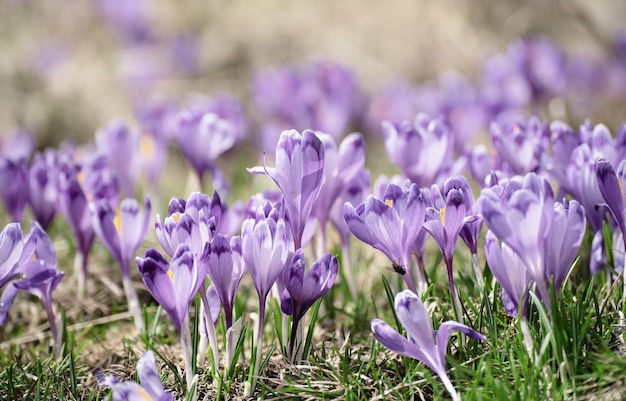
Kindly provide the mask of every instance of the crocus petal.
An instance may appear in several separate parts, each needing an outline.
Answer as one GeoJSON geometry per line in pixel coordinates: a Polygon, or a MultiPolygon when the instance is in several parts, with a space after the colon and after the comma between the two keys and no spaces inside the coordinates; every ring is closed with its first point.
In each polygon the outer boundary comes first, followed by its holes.
{"type": "Polygon", "coordinates": [[[624,205],[622,197],[622,191],[620,187],[620,183],[614,170],[610,163],[605,159],[599,159],[596,163],[596,172],[600,191],[610,211],[618,225],[622,233],[626,233],[626,225],[624,219],[624,205]]]}

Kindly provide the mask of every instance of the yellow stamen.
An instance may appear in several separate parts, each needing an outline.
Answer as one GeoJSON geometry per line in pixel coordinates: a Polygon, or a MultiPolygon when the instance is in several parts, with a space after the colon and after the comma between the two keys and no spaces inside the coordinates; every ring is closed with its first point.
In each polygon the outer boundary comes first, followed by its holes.
{"type": "Polygon", "coordinates": [[[146,134],[145,134],[141,136],[140,143],[140,150],[142,155],[145,156],[149,156],[154,154],[155,145],[152,137],[146,134]]]}
{"type": "Polygon", "coordinates": [[[384,201],[387,206],[392,207],[393,207],[393,200],[391,199],[387,199],[384,201]]]}
{"type": "Polygon", "coordinates": [[[174,281],[174,272],[172,270],[168,270],[167,273],[169,277],[172,282],[174,281]]]}
{"type": "Polygon", "coordinates": [[[442,208],[441,208],[439,212],[440,216],[440,220],[442,225],[444,225],[444,221],[446,208],[444,207],[442,208]]]}
{"type": "Polygon", "coordinates": [[[121,236],[122,231],[122,227],[121,214],[120,208],[117,208],[115,216],[113,221],[117,231],[120,236],[121,236]]]}
{"type": "Polygon", "coordinates": [[[177,223],[179,222],[180,214],[181,213],[177,212],[171,215],[171,216],[175,221],[177,223]]]}
{"type": "Polygon", "coordinates": [[[39,259],[37,258],[37,254],[35,253],[34,253],[31,258],[32,261],[39,259]]]}
{"type": "Polygon", "coordinates": [[[80,171],[79,173],[78,171],[76,178],[79,184],[83,184],[85,180],[85,176],[84,172],[80,171]]]}
{"type": "Polygon", "coordinates": [[[142,388],[137,388],[135,391],[140,397],[147,401],[153,401],[153,398],[142,388]]]}
{"type": "Polygon", "coordinates": [[[624,193],[623,192],[623,187],[622,182],[619,176],[616,174],[619,187],[620,187],[620,192],[624,193]]]}

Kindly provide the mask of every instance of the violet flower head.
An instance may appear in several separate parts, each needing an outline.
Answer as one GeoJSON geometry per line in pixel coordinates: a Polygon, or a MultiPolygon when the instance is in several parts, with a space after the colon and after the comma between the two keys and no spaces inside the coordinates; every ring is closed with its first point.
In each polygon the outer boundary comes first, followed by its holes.
{"type": "Polygon", "coordinates": [[[130,263],[134,256],[136,251],[143,241],[146,234],[150,218],[151,210],[151,204],[148,198],[144,199],[144,211],[142,212],[140,207],[136,200],[132,199],[126,199],[122,201],[118,209],[114,211],[106,201],[100,201],[96,203],[91,203],[90,208],[94,230],[98,237],[111,253],[120,265],[124,276],[130,276],[130,263]]]}
{"type": "Polygon", "coordinates": [[[277,217],[276,209],[272,209],[267,218],[261,218],[266,213],[259,207],[258,219],[248,219],[244,221],[242,228],[242,254],[245,265],[251,276],[261,302],[264,303],[268,293],[275,282],[284,269],[291,261],[295,252],[292,234],[285,220],[277,217]]]}
{"type": "Polygon", "coordinates": [[[247,170],[255,174],[266,174],[275,182],[283,194],[283,201],[296,249],[301,247],[305,226],[310,217],[324,181],[325,153],[323,144],[313,131],[306,130],[301,134],[295,130],[289,130],[282,133],[276,148],[276,168],[265,167],[265,159],[262,167],[255,167],[247,170]]]}
{"type": "Polygon", "coordinates": [[[568,201],[564,199],[563,203],[555,202],[550,230],[545,243],[545,278],[548,284],[553,277],[555,288],[558,292],[572,267],[584,237],[586,225],[585,211],[581,204],[574,200],[568,201]]]}
{"type": "Polygon", "coordinates": [[[174,396],[170,393],[165,391],[156,367],[156,363],[154,355],[152,351],[146,351],[137,364],[137,374],[142,385],[140,385],[133,381],[128,381],[122,382],[112,376],[105,376],[99,371],[97,375],[99,385],[111,388],[113,393],[113,401],[139,401],[143,400],[162,401],[174,401],[174,396]]]}
{"type": "Polygon", "coordinates": [[[7,140],[0,140],[0,157],[7,158],[15,162],[19,160],[29,160],[34,150],[34,140],[32,134],[28,131],[23,129],[19,129],[14,132],[11,135],[7,140]]]}
{"type": "Polygon", "coordinates": [[[332,287],[336,279],[338,270],[337,258],[328,253],[324,255],[307,270],[306,263],[302,249],[298,249],[291,264],[283,273],[283,280],[286,287],[281,296],[281,309],[284,313],[293,317],[292,324],[292,332],[290,338],[290,354],[293,354],[298,325],[308,310],[315,302],[326,294],[332,287]]]}
{"type": "Polygon", "coordinates": [[[532,117],[526,122],[505,119],[503,122],[493,122],[490,127],[490,135],[499,158],[509,167],[514,174],[522,175],[531,172],[536,172],[540,166],[541,159],[548,147],[549,141],[549,134],[547,125],[543,124],[537,117],[532,117]]]}
{"type": "Polygon", "coordinates": [[[0,197],[4,203],[7,211],[10,217],[13,222],[20,222],[28,199],[28,168],[26,159],[13,160],[8,157],[4,157],[0,156],[0,197]]]}
{"type": "Polygon", "coordinates": [[[157,250],[151,248],[147,250],[145,258],[136,257],[136,260],[144,283],[151,294],[167,313],[180,334],[182,327],[187,318],[191,302],[202,285],[206,274],[206,266],[197,263],[190,248],[185,244],[180,244],[177,249],[170,264],[157,250]]]}
{"type": "Polygon", "coordinates": [[[455,189],[461,191],[465,205],[465,217],[463,220],[463,225],[459,233],[460,236],[473,254],[477,254],[477,242],[482,226],[482,218],[478,212],[478,205],[475,204],[472,190],[467,179],[463,176],[455,176],[447,180],[444,185],[443,192],[445,194],[449,194],[451,190],[455,189]]]}
{"type": "Polygon", "coordinates": [[[350,134],[343,140],[338,149],[333,138],[329,135],[319,133],[318,135],[324,146],[324,157],[325,165],[324,169],[325,177],[318,197],[314,205],[314,209],[320,228],[321,232],[325,234],[326,229],[326,225],[330,218],[331,211],[338,198],[345,189],[363,169],[365,160],[365,143],[361,134],[357,133],[350,134]]]}
{"type": "Polygon", "coordinates": [[[500,244],[497,237],[489,230],[486,235],[485,244],[485,256],[490,269],[493,275],[500,284],[502,288],[502,298],[504,307],[508,314],[514,317],[517,316],[521,301],[525,298],[531,278],[525,264],[519,256],[504,241],[500,244]]]}
{"type": "Polygon", "coordinates": [[[114,121],[107,126],[99,130],[96,134],[96,143],[99,152],[106,156],[109,168],[112,174],[116,179],[122,196],[130,197],[134,195],[135,191],[135,185],[138,175],[141,170],[140,138],[138,134],[119,121],[114,121]]]}
{"type": "Polygon", "coordinates": [[[183,110],[178,115],[178,129],[176,133],[176,140],[183,155],[192,167],[201,183],[206,172],[210,171],[216,187],[221,191],[227,191],[227,184],[216,162],[218,157],[230,149],[237,143],[238,139],[233,123],[225,119],[220,118],[217,114],[191,110],[183,110]]]}
{"type": "Polygon", "coordinates": [[[445,366],[445,357],[450,336],[452,330],[458,330],[470,338],[478,340],[485,340],[484,336],[464,324],[452,321],[443,322],[437,331],[434,330],[426,309],[419,296],[409,290],[404,290],[396,295],[394,305],[398,319],[407,331],[408,339],[400,334],[385,322],[379,319],[372,319],[371,328],[374,335],[381,344],[390,350],[405,356],[419,360],[427,366],[437,374],[454,400],[460,400],[459,396],[451,382],[447,374],[445,366]]]}
{"type": "Polygon", "coordinates": [[[444,167],[449,163],[453,148],[454,138],[445,123],[440,119],[432,119],[425,114],[418,114],[413,123],[405,121],[399,123],[383,122],[383,128],[386,150],[390,159],[402,172],[408,178],[420,186],[429,186],[435,183],[444,167]]]}
{"type": "Polygon", "coordinates": [[[25,243],[20,225],[19,223],[9,223],[0,233],[0,290],[10,281],[19,275],[22,271],[22,267],[31,257],[35,251],[34,243],[30,242],[25,243]]]}
{"type": "Polygon", "coordinates": [[[411,290],[416,291],[411,272],[407,272],[411,265],[411,252],[413,244],[422,227],[426,212],[426,203],[420,190],[417,185],[407,180],[404,189],[390,183],[382,200],[371,195],[361,204],[356,207],[349,203],[344,204],[344,218],[350,230],[357,238],[381,251],[389,258],[393,265],[401,274],[404,269],[403,277],[411,290]]]}
{"type": "Polygon", "coordinates": [[[419,110],[417,89],[412,83],[401,81],[397,81],[388,83],[374,91],[369,98],[369,103],[367,109],[365,122],[368,132],[374,132],[382,136],[381,125],[384,121],[397,121],[408,120],[415,116],[419,110]]]}
{"type": "Polygon", "coordinates": [[[240,236],[229,237],[218,233],[205,248],[202,258],[202,263],[206,263],[208,267],[208,274],[219,296],[220,301],[223,306],[226,324],[227,329],[231,327],[233,322],[233,309],[237,290],[242,277],[246,270],[242,257],[242,242],[240,236]]]}
{"type": "Polygon", "coordinates": [[[217,115],[220,119],[228,121],[232,126],[235,143],[239,143],[245,138],[248,125],[244,111],[240,101],[226,93],[222,93],[208,97],[204,96],[196,96],[191,99],[189,103],[189,109],[194,113],[211,113],[217,115]]]}
{"type": "Polygon", "coordinates": [[[349,243],[350,230],[345,220],[343,211],[345,202],[355,205],[363,203],[366,199],[370,192],[370,188],[371,176],[370,171],[366,169],[362,169],[353,180],[347,183],[339,197],[339,201],[334,203],[330,212],[330,220],[333,225],[340,235],[344,245],[348,245],[349,243]]]}
{"type": "Polygon", "coordinates": [[[56,150],[48,149],[42,153],[35,153],[29,173],[28,185],[29,195],[29,202],[36,219],[45,231],[57,212],[57,206],[58,190],[57,186],[58,164],[58,158],[56,150]]]}

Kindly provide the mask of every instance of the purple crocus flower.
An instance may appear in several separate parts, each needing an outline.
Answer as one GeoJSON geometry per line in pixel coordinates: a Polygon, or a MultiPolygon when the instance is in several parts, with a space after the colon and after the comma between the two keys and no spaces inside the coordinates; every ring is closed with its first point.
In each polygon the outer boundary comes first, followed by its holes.
{"type": "Polygon", "coordinates": [[[156,367],[155,357],[152,351],[146,351],[137,364],[137,374],[142,385],[140,385],[133,381],[126,381],[122,382],[112,376],[104,376],[100,371],[98,375],[98,383],[103,386],[111,388],[113,393],[113,401],[141,401],[145,400],[158,401],[174,401],[174,396],[170,393],[165,391],[156,367]]]}
{"type": "MultiPolygon", "coordinates": [[[[33,255],[35,249],[33,241],[25,243],[23,238],[22,231],[19,223],[9,223],[0,233],[0,289],[20,274],[23,266],[33,255]]],[[[1,307],[0,312],[6,312],[1,307]]]]}
{"type": "Polygon", "coordinates": [[[57,206],[58,190],[57,186],[58,164],[58,157],[56,151],[52,149],[48,149],[43,153],[35,153],[33,161],[29,173],[28,185],[29,191],[29,202],[36,219],[40,224],[44,230],[48,227],[57,211],[57,206]]]}
{"type": "MultiPolygon", "coordinates": [[[[285,290],[281,297],[281,310],[288,315],[292,315],[292,329],[290,337],[289,354],[293,360],[295,356],[293,353],[299,324],[307,311],[315,302],[326,294],[331,288],[334,283],[337,276],[338,266],[337,258],[328,253],[324,255],[307,271],[306,267],[306,263],[302,249],[299,249],[296,253],[290,267],[285,270],[283,279],[285,286],[285,290]]],[[[298,349],[295,354],[301,354],[302,350],[298,349]]]]}
{"type": "Polygon", "coordinates": [[[13,222],[20,222],[28,199],[28,168],[26,159],[13,160],[8,157],[4,157],[0,156],[0,197],[3,201],[10,217],[13,222]]]}
{"type": "Polygon", "coordinates": [[[15,162],[19,160],[29,160],[34,150],[34,140],[32,135],[29,131],[22,129],[18,129],[6,140],[0,140],[0,157],[7,158],[15,162]]]}
{"type": "MultiPolygon", "coordinates": [[[[626,160],[621,162],[618,168],[619,177],[607,159],[600,158],[596,163],[596,173],[600,192],[605,201],[606,206],[621,231],[623,240],[626,245],[626,223],[624,217],[625,200],[623,186],[626,168],[626,160]]],[[[620,271],[624,266],[616,266],[616,270],[620,271]]]]}
{"type": "Polygon", "coordinates": [[[526,122],[507,119],[499,123],[493,122],[490,127],[490,132],[493,145],[497,152],[498,156],[508,167],[515,174],[523,175],[529,172],[536,172],[539,168],[541,159],[547,148],[549,143],[549,134],[547,125],[543,124],[537,117],[532,117],[526,122]]]}
{"type": "Polygon", "coordinates": [[[5,324],[8,312],[12,305],[18,290],[24,290],[38,297],[44,305],[50,326],[57,358],[61,355],[61,333],[57,331],[52,302],[52,293],[56,288],[65,274],[57,271],[56,252],[48,236],[37,222],[31,222],[31,231],[22,251],[21,259],[23,264],[19,269],[20,279],[11,282],[5,289],[0,300],[0,324],[5,324]],[[24,262],[25,251],[32,255],[29,261],[24,262]]]}
{"type": "Polygon", "coordinates": [[[381,125],[384,121],[397,121],[408,120],[416,115],[419,110],[417,88],[409,82],[399,81],[395,81],[386,84],[372,93],[369,99],[365,122],[368,132],[374,132],[382,136],[381,125]]]}
{"type": "Polygon", "coordinates": [[[267,295],[274,284],[287,265],[291,262],[294,251],[292,234],[286,222],[282,218],[278,218],[278,210],[275,208],[267,209],[260,206],[257,210],[257,218],[245,220],[242,227],[242,254],[245,265],[251,276],[259,298],[259,316],[257,336],[255,364],[251,371],[250,378],[251,378],[245,393],[251,394],[254,390],[260,367],[262,342],[264,329],[266,302],[267,295]]]}
{"type": "Polygon", "coordinates": [[[135,199],[124,199],[117,211],[113,210],[107,201],[100,201],[96,203],[91,203],[89,207],[91,212],[94,231],[119,264],[122,271],[123,282],[130,310],[134,316],[136,328],[140,331],[144,330],[143,319],[136,293],[133,286],[130,271],[130,263],[140,245],[145,237],[150,219],[151,209],[150,201],[147,197],[144,201],[144,212],[142,213],[139,205],[135,199]]]}
{"type": "MultiPolygon", "coordinates": [[[[411,263],[411,253],[413,244],[422,226],[426,211],[426,205],[423,195],[417,185],[407,180],[404,189],[390,183],[382,200],[370,195],[365,202],[355,207],[347,202],[344,207],[344,217],[351,231],[357,238],[381,251],[389,258],[392,263],[394,270],[401,274],[407,285],[415,293],[418,289],[413,282],[411,263]]],[[[420,291],[425,288],[425,279],[422,272],[418,273],[422,273],[419,278],[420,291]]]]}
{"type": "Polygon", "coordinates": [[[503,304],[508,314],[514,317],[517,316],[518,311],[522,298],[527,292],[528,284],[531,279],[525,264],[519,256],[503,241],[500,246],[498,239],[493,232],[488,231],[486,235],[485,246],[485,256],[490,269],[493,275],[502,287],[502,296],[503,304]]]}
{"type": "Polygon", "coordinates": [[[192,345],[189,324],[189,310],[193,299],[203,285],[207,270],[206,264],[197,263],[192,251],[188,245],[182,244],[177,248],[170,264],[158,251],[152,248],[147,250],[145,258],[136,257],[136,260],[144,283],[149,291],[166,312],[179,333],[186,367],[187,386],[190,387],[192,383],[193,373],[191,358],[192,345]]]}
{"type": "Polygon", "coordinates": [[[105,155],[111,172],[118,182],[120,193],[124,196],[133,196],[135,191],[135,184],[138,174],[141,170],[140,138],[138,134],[119,121],[114,121],[96,133],[96,142],[98,151],[105,155]]]}
{"type": "Polygon", "coordinates": [[[199,180],[201,191],[204,187],[203,178],[205,173],[210,170],[215,185],[220,192],[227,192],[228,188],[226,181],[216,163],[217,158],[236,144],[238,139],[233,122],[220,118],[217,114],[191,110],[182,110],[178,116],[178,129],[176,133],[176,139],[182,153],[194,170],[199,180]]]}
{"type": "Polygon", "coordinates": [[[344,139],[338,149],[332,136],[319,133],[318,135],[324,146],[325,177],[318,197],[314,205],[314,209],[320,229],[320,237],[321,249],[319,254],[325,253],[326,226],[330,218],[331,210],[344,189],[363,170],[365,159],[365,143],[361,134],[357,133],[351,134],[344,139]]]}
{"type": "Polygon", "coordinates": [[[233,310],[236,292],[242,277],[246,270],[243,263],[241,238],[238,236],[230,237],[218,233],[206,247],[207,252],[203,257],[206,261],[208,268],[208,274],[216,289],[224,309],[226,325],[226,329],[231,328],[233,321],[233,310]]]}
{"type": "Polygon", "coordinates": [[[429,186],[435,183],[444,167],[449,163],[453,148],[454,139],[445,123],[440,119],[432,119],[425,114],[419,114],[412,123],[405,121],[399,123],[383,122],[383,129],[385,140],[385,147],[390,160],[400,169],[405,176],[420,186],[429,186]]]}
{"type": "Polygon", "coordinates": [[[314,204],[321,190],[324,178],[325,164],[325,151],[322,142],[313,131],[306,130],[301,134],[295,130],[283,131],[276,147],[276,168],[266,167],[264,159],[263,167],[256,167],[248,170],[255,174],[266,174],[275,182],[283,194],[283,200],[286,213],[292,233],[296,249],[301,248],[305,226],[312,212],[314,204]]]}
{"type": "Polygon", "coordinates": [[[426,308],[416,293],[405,290],[396,295],[394,305],[397,317],[406,330],[408,339],[400,334],[384,321],[379,319],[372,319],[371,328],[377,340],[384,346],[390,350],[405,356],[419,360],[435,372],[440,378],[454,400],[461,400],[449,378],[445,368],[445,358],[448,341],[453,330],[458,330],[470,338],[478,340],[485,340],[484,336],[464,324],[452,321],[443,322],[437,331],[434,330],[426,308]]]}
{"type": "Polygon", "coordinates": [[[544,246],[549,234],[554,214],[554,202],[552,189],[546,179],[531,173],[524,177],[523,183],[510,181],[505,188],[501,198],[485,196],[482,202],[482,213],[487,227],[502,241],[517,253],[527,267],[530,277],[535,281],[540,296],[549,307],[549,297],[545,280],[545,265],[544,246]],[[525,227],[519,231],[518,227],[525,227]]]}

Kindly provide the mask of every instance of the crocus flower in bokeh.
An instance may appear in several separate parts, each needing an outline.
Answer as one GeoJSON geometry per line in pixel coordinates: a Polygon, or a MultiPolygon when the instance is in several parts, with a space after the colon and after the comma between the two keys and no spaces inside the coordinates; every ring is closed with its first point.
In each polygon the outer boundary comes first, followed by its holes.
{"type": "Polygon", "coordinates": [[[135,184],[141,169],[140,138],[138,133],[130,129],[126,125],[116,120],[100,130],[96,134],[96,142],[98,151],[106,156],[111,172],[116,179],[119,186],[120,194],[127,197],[134,196],[135,190],[135,184]]]}
{"type": "MultiPolygon", "coordinates": [[[[28,237],[20,258],[22,263],[18,270],[21,277],[17,280],[10,282],[3,292],[0,301],[0,324],[4,324],[9,310],[19,290],[24,290],[38,297],[44,305],[51,331],[56,356],[59,357],[61,352],[62,334],[57,328],[52,303],[52,293],[57,287],[65,273],[57,271],[56,252],[48,236],[38,223],[34,222],[31,225],[31,231],[28,237]],[[30,260],[24,261],[26,253],[31,254],[30,260]]],[[[3,245],[9,245],[3,241],[3,245]]]]}
{"type": "Polygon", "coordinates": [[[536,172],[541,164],[541,159],[549,144],[549,136],[548,127],[535,117],[531,117],[527,122],[519,121],[512,119],[505,118],[501,121],[492,123],[489,130],[493,144],[498,156],[514,174],[522,175],[531,172],[536,172]]]}
{"type": "Polygon", "coordinates": [[[192,350],[191,335],[189,325],[189,310],[193,299],[203,285],[206,274],[206,265],[197,263],[190,248],[185,244],[180,244],[177,249],[170,264],[157,250],[147,249],[145,258],[136,257],[136,260],[144,282],[148,290],[166,312],[179,333],[185,361],[187,383],[188,389],[192,383],[193,371],[191,355],[192,350]]]}
{"type": "MultiPolygon", "coordinates": [[[[605,201],[606,206],[614,219],[621,232],[623,241],[626,241],[626,225],[624,217],[624,211],[626,198],[624,196],[624,191],[623,187],[626,167],[626,160],[621,162],[618,168],[619,176],[608,161],[602,158],[596,162],[596,173],[600,192],[605,201]]],[[[622,270],[624,266],[615,266],[618,271],[622,270]]]]}
{"type": "Polygon", "coordinates": [[[249,171],[256,174],[266,174],[273,180],[280,189],[283,195],[283,201],[296,249],[302,247],[302,240],[305,227],[312,212],[314,204],[320,193],[324,178],[325,166],[325,153],[323,144],[313,131],[305,130],[301,135],[296,129],[282,132],[276,148],[276,168],[271,168],[266,166],[260,167],[251,168],[249,171]]]}
{"type": "Polygon", "coordinates": [[[282,218],[278,218],[278,212],[276,208],[266,209],[260,206],[257,210],[257,218],[245,220],[242,227],[242,254],[246,268],[250,272],[259,300],[259,316],[254,367],[251,369],[250,380],[247,384],[246,393],[250,396],[254,391],[260,367],[267,295],[283,270],[291,261],[294,252],[293,237],[288,225],[282,218]]]}
{"type": "Polygon", "coordinates": [[[413,292],[405,290],[396,295],[394,305],[398,319],[407,332],[408,339],[404,337],[385,322],[379,319],[372,319],[371,328],[377,340],[384,346],[390,350],[405,356],[419,360],[435,372],[440,378],[454,400],[460,400],[460,397],[448,377],[445,367],[445,359],[448,341],[453,330],[458,330],[470,338],[478,340],[485,340],[484,336],[464,324],[452,321],[446,321],[439,326],[438,330],[434,330],[426,308],[418,296],[413,292]]]}
{"type": "Polygon", "coordinates": [[[374,132],[382,136],[381,125],[383,121],[397,121],[408,120],[415,116],[419,110],[417,92],[417,88],[408,82],[398,81],[394,81],[386,84],[380,88],[375,90],[370,96],[366,114],[366,119],[365,123],[369,132],[374,132]]]}
{"type": "Polygon", "coordinates": [[[200,190],[204,189],[203,179],[206,172],[210,172],[216,189],[224,193],[228,191],[228,186],[224,176],[217,165],[217,158],[225,152],[229,150],[237,143],[238,139],[233,123],[225,119],[220,118],[217,114],[191,110],[182,110],[178,116],[178,128],[176,134],[176,139],[182,153],[194,170],[200,183],[200,190]]]}
{"type": "Polygon", "coordinates": [[[390,160],[401,170],[404,175],[419,186],[430,186],[436,182],[443,168],[449,163],[453,148],[454,139],[445,123],[440,119],[432,119],[424,114],[419,114],[412,123],[408,121],[403,121],[399,123],[383,122],[383,128],[385,143],[385,147],[390,160]]]}
{"type": "Polygon", "coordinates": [[[344,217],[351,231],[357,238],[381,251],[390,259],[394,270],[401,274],[409,289],[415,292],[424,290],[426,282],[422,271],[418,272],[418,287],[414,284],[411,259],[412,246],[418,234],[422,228],[426,212],[426,205],[423,195],[417,185],[406,181],[404,189],[390,183],[382,200],[371,195],[361,204],[355,208],[352,204],[346,203],[344,207],[344,217]]]}
{"type": "Polygon", "coordinates": [[[4,203],[7,211],[10,217],[13,222],[20,222],[28,199],[28,168],[26,159],[13,160],[8,157],[4,157],[0,156],[0,197],[4,203]]]}
{"type": "Polygon", "coordinates": [[[34,140],[32,135],[28,130],[19,129],[11,134],[9,138],[4,140],[0,139],[0,156],[7,158],[15,162],[19,160],[29,160],[34,150],[34,140]]]}
{"type": "Polygon", "coordinates": [[[98,383],[103,386],[111,388],[113,393],[112,401],[142,401],[146,400],[157,401],[174,401],[174,396],[170,393],[165,391],[158,372],[154,355],[152,351],[146,351],[137,364],[137,375],[142,385],[140,385],[133,381],[126,381],[122,382],[112,376],[105,376],[100,372],[98,372],[98,383]]]}
{"type": "Polygon", "coordinates": [[[285,290],[281,296],[281,310],[286,314],[292,316],[292,326],[288,356],[294,361],[302,358],[302,338],[298,336],[300,323],[305,314],[311,306],[331,289],[337,276],[338,266],[337,258],[328,253],[324,255],[307,270],[303,250],[298,249],[291,264],[284,272],[284,278],[285,290]],[[296,342],[298,346],[294,353],[296,342]]]}
{"type": "Polygon", "coordinates": [[[28,186],[29,190],[29,202],[36,219],[45,231],[54,217],[57,211],[57,205],[58,191],[57,186],[58,164],[58,157],[56,151],[48,149],[42,153],[36,153],[33,158],[32,165],[29,172],[28,186]]]}
{"type": "Polygon", "coordinates": [[[125,199],[115,212],[107,201],[103,200],[96,203],[89,203],[94,231],[98,237],[117,261],[122,271],[123,283],[130,310],[133,314],[136,327],[140,332],[144,330],[143,319],[138,299],[132,283],[130,272],[130,264],[137,249],[141,244],[146,234],[151,214],[151,205],[147,197],[144,202],[144,210],[142,214],[139,204],[133,199],[125,199]]]}

